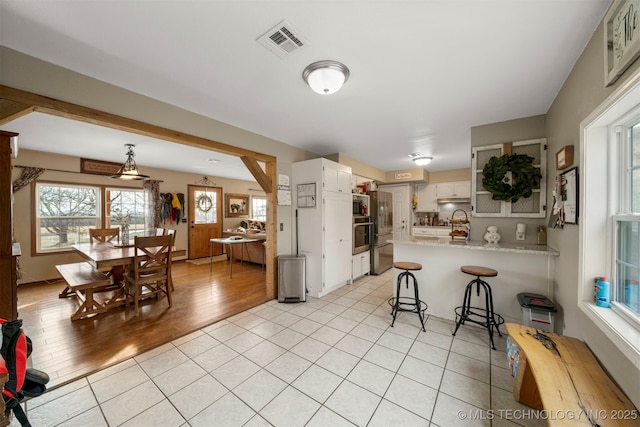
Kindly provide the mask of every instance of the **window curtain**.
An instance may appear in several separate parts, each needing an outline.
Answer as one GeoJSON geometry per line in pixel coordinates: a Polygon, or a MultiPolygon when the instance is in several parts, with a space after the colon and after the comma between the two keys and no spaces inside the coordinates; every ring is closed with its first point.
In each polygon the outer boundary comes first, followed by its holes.
{"type": "Polygon", "coordinates": [[[45,170],[44,168],[30,167],[22,167],[23,169],[20,177],[14,181],[12,185],[13,191],[15,193],[21,189],[28,185],[39,177],[45,170]]]}
{"type": "Polygon", "coordinates": [[[143,182],[143,188],[145,192],[145,229],[149,234],[154,233],[156,229],[160,224],[160,218],[161,208],[159,187],[160,181],[156,180],[147,180],[143,182]]]}

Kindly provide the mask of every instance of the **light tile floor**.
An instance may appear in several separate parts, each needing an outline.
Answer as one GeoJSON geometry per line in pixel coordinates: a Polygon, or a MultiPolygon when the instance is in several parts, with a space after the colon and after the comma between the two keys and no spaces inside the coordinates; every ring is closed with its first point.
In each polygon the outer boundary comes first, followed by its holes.
{"type": "MultiPolygon", "coordinates": [[[[546,425],[544,421],[531,419],[529,409],[515,402],[512,396],[512,382],[505,353],[505,338],[496,338],[497,351],[490,350],[486,330],[464,325],[453,338],[454,323],[430,316],[426,322],[426,332],[421,332],[416,314],[402,313],[394,326],[390,328],[390,307],[387,301],[392,291],[393,271],[379,276],[367,276],[324,297],[297,304],[281,304],[274,300],[210,326],[26,402],[28,416],[33,426],[252,426],[459,426],[491,426],[546,425]]],[[[14,418],[11,427],[19,425],[14,418]]]]}

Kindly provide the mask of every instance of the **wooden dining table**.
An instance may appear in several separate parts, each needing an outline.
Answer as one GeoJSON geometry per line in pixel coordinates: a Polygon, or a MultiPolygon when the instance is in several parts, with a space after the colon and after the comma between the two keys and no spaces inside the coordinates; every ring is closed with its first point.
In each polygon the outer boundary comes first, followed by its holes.
{"type": "MultiPolygon", "coordinates": [[[[116,288],[122,287],[122,282],[124,279],[124,273],[127,266],[131,266],[134,262],[136,252],[136,248],[132,243],[126,244],[116,244],[109,242],[103,242],[97,243],[80,243],[72,245],[73,250],[96,268],[100,268],[111,267],[111,274],[113,287],[116,288]]],[[[186,255],[186,250],[172,247],[172,258],[186,255]]],[[[68,296],[67,288],[59,296],[68,296]]]]}

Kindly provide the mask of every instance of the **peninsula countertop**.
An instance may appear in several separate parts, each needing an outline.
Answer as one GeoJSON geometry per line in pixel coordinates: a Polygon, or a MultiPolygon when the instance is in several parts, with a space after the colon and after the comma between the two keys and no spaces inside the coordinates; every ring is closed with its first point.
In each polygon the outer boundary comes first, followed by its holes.
{"type": "Polygon", "coordinates": [[[551,247],[543,245],[516,243],[503,243],[491,244],[484,241],[451,240],[451,238],[439,237],[427,237],[415,236],[401,240],[390,240],[395,244],[418,245],[440,247],[444,247],[460,249],[503,252],[553,256],[559,256],[559,252],[551,247]]]}

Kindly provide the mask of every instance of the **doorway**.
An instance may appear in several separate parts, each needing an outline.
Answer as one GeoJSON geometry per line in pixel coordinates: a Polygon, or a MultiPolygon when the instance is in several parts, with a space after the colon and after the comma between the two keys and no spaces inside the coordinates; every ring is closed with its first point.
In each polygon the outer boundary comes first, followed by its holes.
{"type": "MultiPolygon", "coordinates": [[[[210,239],[214,238],[218,238],[222,236],[222,189],[218,187],[210,187],[190,185],[188,187],[190,206],[188,210],[189,230],[189,258],[193,259],[209,257],[210,253],[210,239]]],[[[211,255],[222,255],[222,245],[218,243],[213,245],[211,255]]]]}

